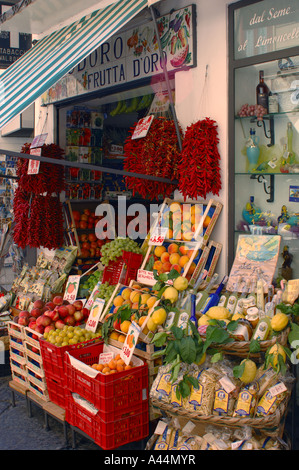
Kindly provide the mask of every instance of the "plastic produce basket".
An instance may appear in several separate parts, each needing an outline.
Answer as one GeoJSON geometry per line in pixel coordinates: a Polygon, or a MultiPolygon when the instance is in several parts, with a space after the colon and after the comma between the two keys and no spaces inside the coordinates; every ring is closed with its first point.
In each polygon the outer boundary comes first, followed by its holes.
{"type": "Polygon", "coordinates": [[[46,376],[46,381],[48,393],[50,401],[63,408],[64,410],[66,407],[67,400],[66,396],[66,392],[64,388],[64,382],[61,378],[61,380],[56,380],[58,379],[52,376],[48,372],[46,376]]]}
{"type": "Polygon", "coordinates": [[[134,410],[129,411],[125,411],[116,419],[107,422],[102,419],[99,411],[91,404],[78,395],[68,393],[66,403],[66,421],[71,425],[78,428],[94,440],[95,443],[105,450],[111,450],[126,444],[146,438],[149,432],[149,418],[148,407],[137,406],[134,410]]]}
{"type": "Polygon", "coordinates": [[[102,281],[103,283],[107,282],[111,285],[115,285],[120,282],[125,285],[128,286],[131,280],[136,280],[138,270],[142,264],[143,258],[142,254],[139,254],[131,252],[123,251],[123,255],[115,261],[109,263],[109,265],[104,268],[102,281]]]}
{"type": "Polygon", "coordinates": [[[105,375],[90,367],[94,363],[98,363],[99,355],[102,351],[106,352],[111,350],[119,353],[119,349],[104,345],[103,351],[100,345],[94,345],[84,349],[84,351],[76,350],[69,351],[65,355],[65,389],[78,394],[91,403],[99,410],[99,414],[102,419],[106,421],[109,416],[118,417],[120,412],[128,412],[140,405],[148,402],[148,365],[134,355],[132,359],[136,365],[132,369],[114,374],[105,375]]]}

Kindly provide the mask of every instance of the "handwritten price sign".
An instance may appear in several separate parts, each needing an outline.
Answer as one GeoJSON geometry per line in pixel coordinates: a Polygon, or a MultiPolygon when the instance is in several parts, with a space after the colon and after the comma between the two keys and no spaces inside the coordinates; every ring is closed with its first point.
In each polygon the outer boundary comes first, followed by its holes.
{"type": "Polygon", "coordinates": [[[166,237],[167,231],[168,233],[168,228],[166,227],[156,227],[156,228],[151,235],[149,241],[149,245],[161,246],[163,243],[166,237]]]}
{"type": "Polygon", "coordinates": [[[141,328],[134,322],[132,322],[131,327],[130,327],[124,344],[122,350],[120,354],[121,357],[127,365],[130,363],[133,354],[138,341],[139,336],[141,332],[141,328]]]}
{"type": "Polygon", "coordinates": [[[105,300],[97,298],[94,302],[91,309],[89,316],[86,323],[86,330],[88,330],[94,332],[96,331],[98,324],[100,318],[105,304],[105,300]]]}
{"type": "Polygon", "coordinates": [[[63,298],[71,303],[75,301],[76,300],[80,282],[80,275],[79,275],[68,276],[68,280],[67,284],[63,298]]]}

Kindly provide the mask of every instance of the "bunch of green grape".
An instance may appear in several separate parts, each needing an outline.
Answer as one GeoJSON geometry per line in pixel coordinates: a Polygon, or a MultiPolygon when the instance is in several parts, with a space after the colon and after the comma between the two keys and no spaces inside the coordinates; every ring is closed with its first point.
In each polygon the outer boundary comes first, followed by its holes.
{"type": "Polygon", "coordinates": [[[98,282],[102,279],[103,275],[103,271],[96,270],[93,274],[89,275],[82,285],[82,286],[80,284],[80,288],[82,287],[82,289],[87,290],[91,293],[98,282]]]}
{"type": "Polygon", "coordinates": [[[110,261],[114,261],[118,258],[122,256],[123,251],[127,251],[140,254],[142,252],[137,242],[127,237],[128,238],[117,238],[107,243],[101,247],[101,261],[104,266],[108,265],[110,261]]]}
{"type": "Polygon", "coordinates": [[[61,329],[57,329],[44,333],[44,337],[47,341],[56,346],[67,346],[76,344],[82,342],[88,341],[92,339],[97,338],[101,336],[101,329],[97,330],[95,333],[85,329],[79,326],[74,326],[76,327],[66,325],[61,329]]]}
{"type": "Polygon", "coordinates": [[[97,295],[96,294],[96,298],[99,298],[105,300],[105,302],[108,302],[112,296],[113,293],[115,289],[115,285],[111,285],[107,282],[103,283],[99,286],[99,291],[97,295]]]}

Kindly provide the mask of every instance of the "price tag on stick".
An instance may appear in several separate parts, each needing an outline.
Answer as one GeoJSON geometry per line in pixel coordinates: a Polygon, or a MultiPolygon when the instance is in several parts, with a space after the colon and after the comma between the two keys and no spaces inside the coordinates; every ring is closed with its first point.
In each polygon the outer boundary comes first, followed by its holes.
{"type": "Polygon", "coordinates": [[[68,279],[63,299],[68,301],[72,303],[76,300],[80,282],[80,275],[72,275],[74,276],[69,276],[68,279]]]}
{"type": "Polygon", "coordinates": [[[149,241],[149,245],[160,246],[162,245],[166,237],[167,231],[168,233],[168,228],[166,227],[160,227],[158,226],[153,232],[150,237],[149,241]]]}
{"type": "Polygon", "coordinates": [[[134,322],[132,322],[132,323],[127,334],[127,336],[121,352],[120,355],[126,364],[127,366],[130,362],[133,354],[138,341],[139,336],[141,332],[141,328],[134,322]]]}
{"type": "Polygon", "coordinates": [[[105,304],[105,300],[98,298],[94,301],[89,316],[86,323],[86,330],[93,331],[91,332],[96,332],[96,331],[98,324],[100,318],[105,304]]]}

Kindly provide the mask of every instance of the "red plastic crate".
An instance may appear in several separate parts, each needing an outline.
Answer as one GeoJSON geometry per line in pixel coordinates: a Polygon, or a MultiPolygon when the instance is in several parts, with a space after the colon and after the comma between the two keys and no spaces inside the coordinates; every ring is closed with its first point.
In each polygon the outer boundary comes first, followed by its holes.
{"type": "Polygon", "coordinates": [[[50,401],[63,408],[64,410],[66,407],[66,392],[64,388],[64,382],[62,379],[60,380],[55,377],[51,376],[51,374],[47,373],[46,376],[46,381],[49,398],[50,401]]]}
{"type": "Polygon", "coordinates": [[[72,345],[64,346],[59,347],[48,342],[42,337],[38,340],[40,341],[41,353],[46,377],[48,372],[52,377],[60,380],[64,380],[64,355],[66,351],[71,351],[81,349],[86,347],[92,344],[101,344],[103,348],[103,341],[98,338],[95,338],[88,341],[72,345]]]}
{"type": "Polygon", "coordinates": [[[123,268],[125,267],[124,279],[121,279],[121,283],[128,286],[131,280],[136,280],[138,270],[142,263],[143,258],[142,254],[139,254],[131,252],[123,251],[123,255],[115,261],[109,263],[109,265],[104,268],[102,281],[103,283],[107,282],[111,285],[115,285],[119,283],[123,268]]]}
{"type": "MultiPolygon", "coordinates": [[[[93,404],[100,412],[102,419],[107,419],[107,414],[115,413],[115,417],[119,411],[128,410],[141,404],[148,401],[148,365],[138,358],[134,359],[142,364],[134,367],[132,369],[114,374],[105,375],[95,371],[95,370],[84,372],[84,364],[91,365],[98,362],[99,355],[102,351],[100,345],[92,345],[82,351],[78,350],[69,351],[65,356],[65,388],[72,392],[77,393],[84,398],[93,404]],[[71,358],[75,358],[76,368],[71,363],[71,358]],[[89,372],[94,374],[94,377],[88,375],[89,372]]],[[[116,348],[109,347],[108,350],[116,350],[116,348]]]]}
{"type": "Polygon", "coordinates": [[[118,419],[109,422],[105,422],[101,417],[99,411],[95,414],[85,407],[76,402],[72,395],[68,394],[66,406],[66,421],[71,425],[79,429],[93,439],[95,443],[105,450],[109,450],[117,448],[123,445],[143,439],[147,437],[149,432],[149,417],[148,408],[143,410],[138,407],[130,412],[123,413],[118,419]]]}

